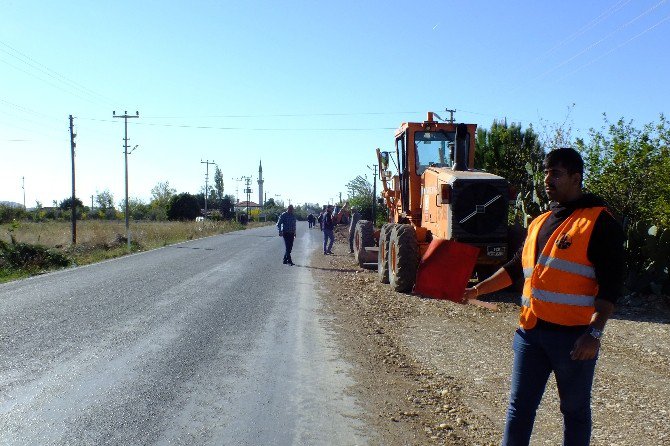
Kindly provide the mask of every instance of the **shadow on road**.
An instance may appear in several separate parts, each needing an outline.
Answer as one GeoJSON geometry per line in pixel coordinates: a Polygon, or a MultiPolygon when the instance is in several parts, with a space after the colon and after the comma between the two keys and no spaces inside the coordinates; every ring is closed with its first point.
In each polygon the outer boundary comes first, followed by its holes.
{"type": "Polygon", "coordinates": [[[331,268],[327,268],[304,265],[295,264],[295,266],[303,267],[309,269],[326,271],[341,272],[350,273],[354,273],[360,271],[360,269],[353,269],[331,268]]]}

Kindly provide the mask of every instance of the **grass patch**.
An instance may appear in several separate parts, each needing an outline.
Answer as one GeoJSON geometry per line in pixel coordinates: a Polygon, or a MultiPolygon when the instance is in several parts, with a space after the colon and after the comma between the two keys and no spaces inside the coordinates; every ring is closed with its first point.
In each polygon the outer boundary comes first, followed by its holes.
{"type": "Polygon", "coordinates": [[[71,226],[69,222],[48,221],[39,223],[31,222],[21,222],[6,226],[0,233],[0,283],[37,274],[71,265],[84,265],[122,256],[134,252],[145,251],[181,242],[225,233],[242,229],[263,226],[271,223],[254,223],[244,226],[236,222],[225,221],[185,222],[134,222],[130,224],[131,251],[127,250],[127,241],[124,222],[108,221],[81,221],[77,223],[77,245],[71,245],[71,226]]]}

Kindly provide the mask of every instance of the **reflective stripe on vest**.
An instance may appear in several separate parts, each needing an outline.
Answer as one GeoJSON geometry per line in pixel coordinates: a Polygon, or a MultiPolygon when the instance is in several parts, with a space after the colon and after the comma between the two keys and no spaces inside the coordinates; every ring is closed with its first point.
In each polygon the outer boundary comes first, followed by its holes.
{"type": "Polygon", "coordinates": [[[532,294],[533,298],[546,302],[577,306],[592,307],[595,300],[595,296],[579,295],[553,292],[534,288],[532,288],[532,294]]]}
{"type": "Polygon", "coordinates": [[[589,278],[595,278],[595,271],[592,266],[584,265],[566,260],[547,256],[542,253],[538,258],[537,264],[583,276],[589,278]]]}
{"type": "Polygon", "coordinates": [[[589,323],[594,310],[594,303],[598,288],[594,268],[587,256],[588,247],[594,224],[604,207],[576,209],[551,235],[534,262],[538,251],[537,240],[540,229],[551,213],[545,213],[534,220],[529,227],[522,255],[522,266],[525,279],[523,292],[520,325],[527,329],[534,327],[538,318],[562,325],[585,325],[589,323]]]}

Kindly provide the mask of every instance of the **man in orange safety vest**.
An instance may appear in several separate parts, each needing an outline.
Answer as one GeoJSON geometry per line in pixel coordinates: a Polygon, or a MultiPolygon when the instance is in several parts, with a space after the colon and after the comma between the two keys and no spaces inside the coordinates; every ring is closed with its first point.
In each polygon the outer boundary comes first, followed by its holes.
{"type": "Polygon", "coordinates": [[[514,359],[510,399],[502,445],[506,446],[529,445],[536,413],[551,372],[555,375],[564,422],[564,445],[577,446],[590,444],[591,431],[591,392],[596,362],[606,322],[613,312],[616,301],[621,293],[624,273],[622,228],[599,197],[582,191],[583,161],[578,152],[569,147],[549,151],[544,161],[544,177],[545,191],[551,202],[550,210],[534,219],[529,226],[526,239],[514,258],[489,278],[464,292],[464,301],[510,286],[517,277],[524,276],[519,326],[513,340],[514,359]]]}

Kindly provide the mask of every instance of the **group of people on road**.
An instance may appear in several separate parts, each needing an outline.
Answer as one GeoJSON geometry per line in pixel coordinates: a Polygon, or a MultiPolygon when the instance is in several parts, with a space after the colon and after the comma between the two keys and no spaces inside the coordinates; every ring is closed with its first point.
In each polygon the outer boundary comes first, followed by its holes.
{"type": "MultiPolygon", "coordinates": [[[[502,442],[503,446],[529,445],[536,414],[549,377],[553,373],[556,381],[564,423],[564,446],[589,446],[592,427],[591,395],[596,363],[607,322],[623,289],[624,265],[624,235],[621,226],[601,198],[583,191],[583,160],[578,152],[570,148],[551,150],[544,159],[544,179],[545,191],[550,201],[550,209],[530,223],[525,241],[513,258],[489,278],[464,291],[463,302],[509,287],[518,278],[524,278],[519,325],[514,335],[512,346],[514,354],[510,396],[502,442]]],[[[328,204],[318,219],[324,235],[323,254],[332,254],[335,225],[341,220],[342,210],[333,216],[333,206],[328,204]]],[[[295,219],[290,206],[276,224],[287,245],[283,263],[293,264],[290,254],[295,234],[295,219]]],[[[350,252],[352,252],[356,225],[361,216],[352,208],[349,230],[350,252]]]]}
{"type": "MultiPolygon", "coordinates": [[[[355,224],[360,218],[360,214],[353,208],[349,212],[347,203],[341,208],[337,214],[334,214],[334,207],[331,205],[324,206],[323,211],[315,218],[313,214],[309,214],[307,219],[310,230],[318,222],[323,233],[323,251],[324,255],[333,255],[332,248],[335,240],[334,233],[335,226],[340,222],[346,213],[351,212],[350,227],[350,251],[353,252],[353,228],[355,224]]],[[[290,204],[286,211],[281,214],[276,225],[280,236],[283,237],[285,245],[285,251],[282,263],[294,266],[291,256],[294,241],[296,237],[296,232],[297,220],[294,214],[294,207],[290,204]]]]}

